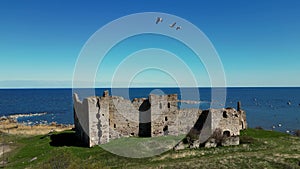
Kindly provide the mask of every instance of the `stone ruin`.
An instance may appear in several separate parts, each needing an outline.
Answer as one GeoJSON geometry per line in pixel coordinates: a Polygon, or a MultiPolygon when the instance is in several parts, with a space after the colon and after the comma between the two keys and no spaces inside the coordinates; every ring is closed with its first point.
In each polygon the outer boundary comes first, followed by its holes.
{"type": "Polygon", "coordinates": [[[155,137],[169,135],[177,136],[180,135],[187,135],[185,139],[176,145],[174,149],[179,149],[187,147],[199,147],[201,144],[207,147],[212,147],[217,144],[217,139],[212,137],[218,133],[223,138],[228,138],[222,140],[222,145],[235,145],[239,144],[239,138],[240,130],[245,129],[247,125],[245,112],[238,107],[237,111],[233,108],[228,108],[203,110],[194,108],[187,108],[179,109],[179,102],[177,94],[161,95],[150,94],[147,98],[136,98],[131,101],[119,96],[111,96],[105,90],[102,97],[94,96],[86,98],[80,101],[78,95],[74,92],[74,121],[76,134],[83,143],[90,147],[107,143],[111,140],[123,137],[128,137],[132,136],[139,137],[155,137]]]}

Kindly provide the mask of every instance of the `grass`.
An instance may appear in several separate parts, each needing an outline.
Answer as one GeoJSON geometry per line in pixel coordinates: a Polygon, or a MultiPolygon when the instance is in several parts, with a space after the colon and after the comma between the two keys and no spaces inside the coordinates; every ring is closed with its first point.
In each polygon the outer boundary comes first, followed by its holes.
{"type": "MultiPolygon", "coordinates": [[[[82,147],[80,143],[74,139],[74,135],[73,131],[69,131],[58,133],[51,135],[27,137],[14,135],[5,135],[5,141],[10,143],[14,150],[8,154],[8,164],[4,167],[11,168],[76,168],[169,168],[300,168],[299,164],[300,158],[300,138],[283,133],[254,129],[248,129],[241,132],[240,140],[242,144],[238,146],[220,147],[208,149],[203,148],[195,149],[187,149],[179,151],[170,150],[154,157],[140,158],[129,158],[116,155],[104,150],[107,149],[114,149],[125,153],[133,147],[138,147],[138,149],[151,148],[149,145],[145,147],[143,143],[153,141],[152,147],[157,147],[157,143],[164,142],[169,143],[174,141],[179,138],[173,137],[159,137],[155,139],[139,138],[124,138],[112,141],[102,147],[96,146],[92,148],[82,147]],[[32,160],[36,157],[36,160],[32,160]]],[[[130,153],[139,153],[137,150],[130,153]]]]}
{"type": "Polygon", "coordinates": [[[178,142],[184,138],[184,135],[180,136],[167,136],[148,138],[131,137],[129,138],[122,138],[115,140],[112,141],[107,144],[100,145],[102,146],[100,147],[111,152],[118,155],[127,157],[140,158],[149,157],[160,154],[173,148],[178,142]]]}

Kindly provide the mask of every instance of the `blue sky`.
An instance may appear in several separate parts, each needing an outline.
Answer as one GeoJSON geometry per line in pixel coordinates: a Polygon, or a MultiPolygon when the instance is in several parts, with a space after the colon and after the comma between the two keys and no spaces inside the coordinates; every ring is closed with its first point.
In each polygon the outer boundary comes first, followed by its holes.
{"type": "MultiPolygon", "coordinates": [[[[195,25],[205,33],[216,49],[222,62],[226,76],[227,86],[300,86],[300,33],[300,1],[294,0],[285,1],[273,0],[261,1],[257,0],[241,1],[237,0],[223,1],[160,1],[156,0],[122,1],[91,1],[61,0],[37,1],[29,0],[25,1],[7,0],[1,0],[0,5],[0,69],[1,73],[0,80],[0,87],[70,87],[77,58],[83,46],[90,36],[100,28],[111,21],[126,15],[141,12],[162,12],[178,16],[187,20],[195,25]]],[[[144,77],[153,82],[159,82],[165,75],[154,70],[152,74],[150,70],[142,76],[136,76],[137,82],[142,83],[148,83],[144,77]]],[[[197,69],[191,62],[190,68],[199,76],[201,86],[209,86],[205,69],[201,68],[197,69]]],[[[98,74],[96,80],[105,84],[109,78],[105,78],[98,74]]],[[[110,64],[106,67],[101,67],[103,74],[109,72],[110,64]]],[[[114,60],[112,55],[107,61],[113,65],[114,60]]]]}

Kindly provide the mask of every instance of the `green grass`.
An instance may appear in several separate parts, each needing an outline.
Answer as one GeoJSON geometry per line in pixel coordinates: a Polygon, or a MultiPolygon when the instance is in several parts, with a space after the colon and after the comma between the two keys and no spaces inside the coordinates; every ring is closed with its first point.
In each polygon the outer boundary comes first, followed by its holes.
{"type": "Polygon", "coordinates": [[[115,140],[113,140],[107,144],[100,145],[102,146],[100,147],[108,151],[121,156],[137,158],[149,157],[160,154],[173,148],[178,142],[184,138],[184,135],[180,136],[167,136],[148,138],[131,137],[129,138],[122,138],[115,140]]]}
{"type": "MultiPolygon", "coordinates": [[[[299,164],[300,158],[300,138],[278,132],[252,129],[248,129],[241,132],[241,140],[242,144],[238,146],[220,147],[208,149],[203,148],[195,149],[187,149],[179,151],[170,150],[154,157],[140,158],[128,158],[116,155],[103,149],[112,149],[126,153],[126,151],[134,148],[141,149],[146,148],[150,149],[159,147],[158,143],[164,142],[171,143],[179,138],[177,137],[159,137],[154,139],[144,138],[124,138],[112,141],[102,147],[96,146],[92,148],[82,147],[73,137],[73,131],[58,133],[51,136],[42,136],[26,137],[11,135],[6,135],[5,139],[13,142],[9,144],[14,147],[14,150],[8,154],[9,163],[4,167],[11,168],[41,168],[45,169],[50,168],[140,168],[300,168],[299,164]],[[147,142],[155,142],[152,144],[141,144],[147,142]],[[29,161],[37,156],[37,160],[29,161]]],[[[139,153],[135,149],[131,153],[139,153]]],[[[151,150],[146,152],[151,153],[151,150]]]]}

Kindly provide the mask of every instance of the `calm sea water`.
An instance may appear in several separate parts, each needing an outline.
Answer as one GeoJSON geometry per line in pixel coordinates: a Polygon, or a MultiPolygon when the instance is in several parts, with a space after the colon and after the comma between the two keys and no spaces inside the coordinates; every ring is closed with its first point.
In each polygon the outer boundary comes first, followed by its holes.
{"type": "MultiPolygon", "coordinates": [[[[247,120],[250,127],[255,127],[260,126],[266,129],[271,129],[275,126],[275,130],[284,132],[289,131],[293,131],[300,128],[300,88],[227,88],[227,97],[225,107],[236,107],[237,100],[242,102],[242,108],[247,112],[247,120]],[[278,127],[280,123],[282,127],[278,127]]],[[[39,113],[46,112],[46,114],[41,116],[23,117],[18,119],[18,121],[23,122],[39,123],[47,121],[48,122],[56,121],[57,123],[68,124],[73,124],[73,118],[72,95],[72,89],[0,89],[0,116],[6,115],[19,114],[39,113]]],[[[180,88],[159,88],[159,90],[152,88],[132,88],[128,90],[116,89],[121,96],[123,91],[125,98],[132,99],[136,97],[147,97],[149,93],[156,91],[168,94],[176,93],[180,96],[180,88]]],[[[211,99],[211,88],[200,88],[199,91],[201,101],[200,108],[205,109],[209,108],[211,99]]],[[[105,89],[96,89],[96,94],[100,96],[105,89]]],[[[193,91],[195,90],[190,89],[191,100],[193,100],[193,91]]],[[[189,89],[186,89],[188,96],[189,94],[189,89]]]]}

